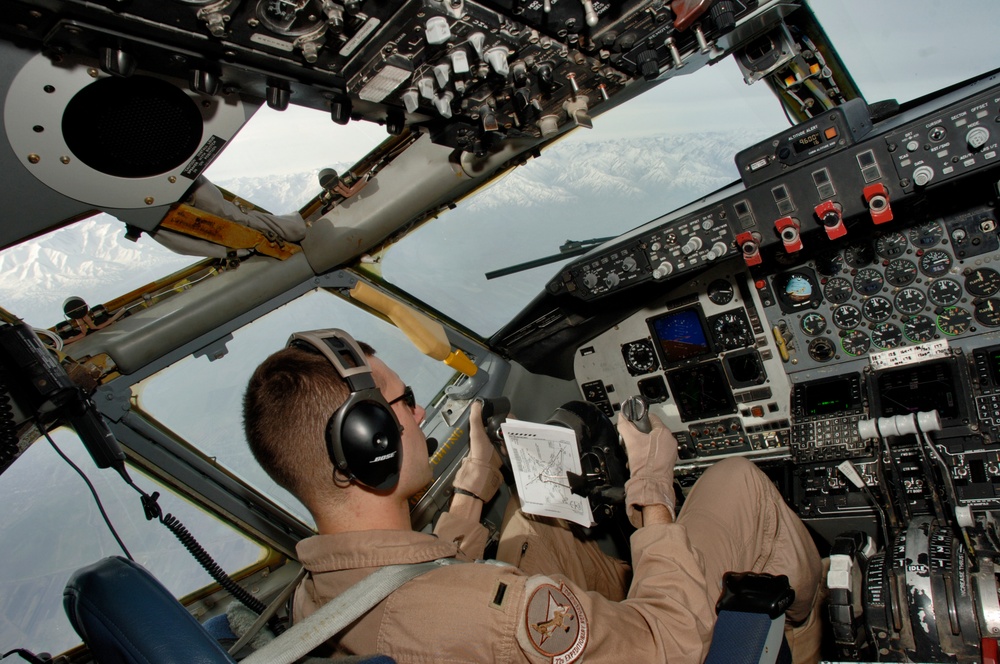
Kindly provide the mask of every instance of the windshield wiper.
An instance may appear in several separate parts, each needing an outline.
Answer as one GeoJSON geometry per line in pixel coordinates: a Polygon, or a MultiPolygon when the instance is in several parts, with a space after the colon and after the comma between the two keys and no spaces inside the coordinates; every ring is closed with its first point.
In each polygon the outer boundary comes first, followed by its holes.
{"type": "Polygon", "coordinates": [[[611,237],[596,238],[585,240],[568,240],[559,247],[559,253],[485,273],[487,280],[512,274],[559,261],[586,253],[592,248],[615,238],[611,237]]]}

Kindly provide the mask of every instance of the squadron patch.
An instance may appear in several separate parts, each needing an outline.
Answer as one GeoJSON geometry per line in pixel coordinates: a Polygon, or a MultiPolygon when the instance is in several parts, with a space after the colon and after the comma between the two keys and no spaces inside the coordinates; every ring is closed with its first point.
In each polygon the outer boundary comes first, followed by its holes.
{"type": "Polygon", "coordinates": [[[571,664],[583,655],[589,636],[589,625],[582,605],[570,589],[563,582],[556,586],[554,580],[542,578],[534,583],[529,582],[526,592],[526,600],[523,619],[518,631],[518,639],[523,649],[529,653],[533,652],[552,659],[552,664],[571,664]]]}

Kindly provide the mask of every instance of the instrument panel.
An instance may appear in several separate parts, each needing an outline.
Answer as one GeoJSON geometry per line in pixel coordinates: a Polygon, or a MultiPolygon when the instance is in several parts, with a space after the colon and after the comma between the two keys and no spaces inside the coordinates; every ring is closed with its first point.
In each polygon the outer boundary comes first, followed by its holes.
{"type": "Polygon", "coordinates": [[[793,363],[788,370],[795,372],[937,339],[955,340],[1000,329],[1000,262],[995,209],[987,207],[920,223],[910,228],[895,227],[831,250],[756,282],[766,313],[784,339],[793,363]]]}
{"type": "Polygon", "coordinates": [[[741,265],[730,262],[706,272],[681,287],[664,293],[659,302],[643,309],[578,349],[574,359],[575,374],[586,399],[601,406],[612,418],[621,400],[636,393],[644,396],[651,409],[677,436],[682,460],[739,453],[758,454],[786,450],[789,443],[789,385],[778,348],[765,319],[761,317],[762,306],[741,265]]]}
{"type": "Polygon", "coordinates": [[[987,122],[1000,115],[998,79],[986,78],[939,101],[937,108],[914,109],[881,127],[872,126],[859,104],[786,132],[737,155],[737,165],[748,173],[744,181],[624,236],[607,248],[568,265],[549,285],[549,293],[593,301],[642,285],[644,307],[576,347],[572,366],[583,396],[614,416],[621,400],[638,393],[679,439],[680,468],[699,468],[729,454],[793,464],[793,503],[804,518],[871,512],[871,502],[836,469],[841,461],[851,459],[867,487],[881,486],[877,460],[892,460],[898,483],[893,488],[916,513],[933,506],[922,442],[889,426],[884,435],[862,435],[859,425],[937,409],[943,425],[937,436],[958,502],[1000,507],[1000,230],[993,173],[996,154],[987,122]],[[917,153],[939,160],[962,148],[957,161],[934,162],[936,177],[919,177],[917,153]]]}

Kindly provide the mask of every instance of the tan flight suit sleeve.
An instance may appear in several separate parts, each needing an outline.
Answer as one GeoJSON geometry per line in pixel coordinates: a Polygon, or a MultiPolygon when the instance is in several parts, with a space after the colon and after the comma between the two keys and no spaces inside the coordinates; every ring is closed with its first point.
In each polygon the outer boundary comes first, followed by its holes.
{"type": "Polygon", "coordinates": [[[455,495],[448,511],[440,515],[433,532],[441,541],[452,541],[459,545],[459,558],[471,561],[482,558],[489,538],[489,531],[481,524],[482,508],[496,493],[503,480],[499,471],[500,459],[496,452],[489,461],[478,461],[467,457],[463,460],[454,480],[454,486],[471,492],[479,498],[455,495]]]}
{"type": "Polygon", "coordinates": [[[584,592],[559,577],[531,577],[527,582],[516,628],[517,640],[523,659],[517,661],[569,664],[579,660],[587,663],[632,661],[677,664],[699,664],[706,656],[714,621],[714,600],[707,596],[702,562],[689,543],[685,527],[677,524],[643,526],[631,536],[633,579],[626,601],[613,602],[594,592],[584,592]],[[576,621],[568,619],[571,613],[576,615],[576,621]]]}

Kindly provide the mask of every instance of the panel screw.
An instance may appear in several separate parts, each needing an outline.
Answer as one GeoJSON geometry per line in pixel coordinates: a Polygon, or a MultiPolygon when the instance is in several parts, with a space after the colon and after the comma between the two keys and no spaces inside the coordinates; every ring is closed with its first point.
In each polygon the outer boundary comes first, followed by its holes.
{"type": "Polygon", "coordinates": [[[39,163],[41,159],[39,155],[33,153],[28,155],[27,159],[28,159],[29,163],[34,164],[35,164],[39,163]]]}
{"type": "Polygon", "coordinates": [[[146,205],[153,205],[154,202],[154,198],[150,196],[145,198],[144,201],[146,205]]]}
{"type": "Polygon", "coordinates": [[[60,156],[60,162],[63,164],[69,164],[71,160],[69,156],[60,156]]]}

